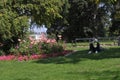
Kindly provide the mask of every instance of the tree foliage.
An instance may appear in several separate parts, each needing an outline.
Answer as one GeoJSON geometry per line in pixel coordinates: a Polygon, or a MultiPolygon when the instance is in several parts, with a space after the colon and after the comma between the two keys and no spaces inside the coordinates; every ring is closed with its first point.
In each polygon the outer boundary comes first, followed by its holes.
{"type": "Polygon", "coordinates": [[[64,2],[62,3],[64,3],[62,7],[61,6],[61,10],[60,14],[62,17],[63,18],[60,17],[56,18],[53,23],[52,23],[50,28],[48,28],[48,34],[56,34],[54,35],[57,39],[58,42],[58,35],[63,33],[66,28],[67,28],[69,24],[68,21],[68,17],[70,5],[68,0],[63,0],[64,2]]]}
{"type": "Polygon", "coordinates": [[[112,13],[112,26],[110,28],[110,32],[112,36],[115,35],[115,36],[119,36],[120,34],[120,1],[117,1],[114,5],[114,9],[112,13]]]}
{"type": "Polygon", "coordinates": [[[50,1],[46,0],[12,0],[15,2],[13,3],[12,1],[13,5],[13,9],[16,10],[17,13],[21,15],[26,15],[31,17],[32,18],[32,22],[33,21],[40,25],[44,24],[48,26],[50,26],[50,25],[54,20],[54,19],[58,17],[63,17],[59,14],[61,10],[61,6],[63,5],[63,1],[61,0],[48,0],[50,1]]]}
{"type": "Polygon", "coordinates": [[[69,21],[69,26],[64,33],[68,38],[69,40],[74,39],[77,37],[92,37],[99,36],[103,37],[107,35],[109,29],[108,29],[111,25],[111,21],[110,19],[112,18],[111,15],[114,9],[114,3],[115,5],[118,0],[69,0],[71,6],[69,10],[69,16],[68,23],[69,21]]]}
{"type": "Polygon", "coordinates": [[[28,31],[29,25],[28,19],[32,19],[32,22],[34,22],[39,25],[46,24],[44,25],[50,26],[53,21],[57,18],[62,18],[62,15],[61,17],[60,13],[62,9],[61,6],[63,6],[64,2],[64,0],[0,0],[0,19],[1,17],[0,22],[0,43],[4,44],[5,46],[9,46],[5,44],[8,44],[9,42],[13,43],[16,42],[18,38],[24,38],[24,37],[28,31]]]}

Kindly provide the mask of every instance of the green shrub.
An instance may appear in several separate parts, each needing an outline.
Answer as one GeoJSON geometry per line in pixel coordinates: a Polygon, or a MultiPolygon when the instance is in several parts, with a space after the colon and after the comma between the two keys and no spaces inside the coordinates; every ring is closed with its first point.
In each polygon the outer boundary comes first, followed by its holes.
{"type": "Polygon", "coordinates": [[[20,40],[19,38],[19,44],[14,47],[13,46],[10,50],[10,52],[17,55],[21,54],[24,55],[39,54],[43,53],[41,54],[48,54],[62,52],[64,50],[61,44],[60,46],[54,39],[49,39],[45,37],[40,38],[39,40],[35,40],[31,38],[30,38],[27,40],[20,40]]]}

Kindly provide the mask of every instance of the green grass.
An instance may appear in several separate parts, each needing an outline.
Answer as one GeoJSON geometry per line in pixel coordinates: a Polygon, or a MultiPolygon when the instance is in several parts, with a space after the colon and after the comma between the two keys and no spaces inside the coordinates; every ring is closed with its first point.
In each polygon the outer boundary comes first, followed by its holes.
{"type": "MultiPolygon", "coordinates": [[[[89,42],[79,42],[75,43],[68,43],[66,44],[67,48],[67,49],[72,50],[82,50],[88,48],[89,48],[89,42]]],[[[115,43],[112,41],[101,41],[99,42],[102,47],[103,47],[104,44],[104,48],[105,47],[111,47],[111,45],[113,46],[117,46],[117,43],[113,44],[115,43]],[[106,45],[107,46],[105,46],[105,45],[106,45]]]]}
{"type": "MultiPolygon", "coordinates": [[[[87,54],[87,49],[83,48],[79,49],[79,48],[76,49],[77,51],[71,55],[64,57],[60,57],[44,59],[33,61],[25,61],[21,62],[17,61],[0,61],[0,80],[120,80],[120,47],[113,47],[111,48],[105,49],[105,50],[97,54],[87,54]]],[[[73,48],[75,49],[75,47],[73,48]]]]}
{"type": "MultiPolygon", "coordinates": [[[[88,40],[87,42],[81,42],[71,43],[67,43],[67,47],[68,45],[69,47],[72,46],[77,46],[79,45],[83,46],[81,45],[86,46],[90,45],[89,44],[88,40]]],[[[114,41],[99,41],[101,45],[102,44],[114,44],[114,41]]]]}

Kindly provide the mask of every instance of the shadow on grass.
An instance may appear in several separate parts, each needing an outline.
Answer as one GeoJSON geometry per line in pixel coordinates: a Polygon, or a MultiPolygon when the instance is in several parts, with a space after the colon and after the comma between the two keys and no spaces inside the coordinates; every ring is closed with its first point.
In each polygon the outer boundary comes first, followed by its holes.
{"type": "Polygon", "coordinates": [[[79,75],[83,76],[88,80],[120,80],[120,71],[111,71],[105,70],[107,71],[100,71],[102,72],[97,71],[87,72],[67,72],[67,74],[72,75],[79,75]]]}
{"type": "Polygon", "coordinates": [[[49,63],[62,64],[67,63],[71,63],[75,64],[81,61],[89,59],[96,60],[104,59],[115,58],[120,58],[120,48],[111,48],[107,49],[99,53],[95,54],[95,53],[90,54],[86,53],[89,51],[85,50],[82,50],[75,52],[72,54],[68,56],[60,57],[62,56],[53,58],[41,59],[34,62],[38,63],[42,63],[46,64],[49,63]]]}

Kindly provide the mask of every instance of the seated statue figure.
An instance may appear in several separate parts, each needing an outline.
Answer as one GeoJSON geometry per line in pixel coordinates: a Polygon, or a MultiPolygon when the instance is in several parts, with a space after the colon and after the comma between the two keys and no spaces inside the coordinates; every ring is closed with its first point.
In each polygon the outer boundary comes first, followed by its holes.
{"type": "Polygon", "coordinates": [[[95,39],[91,41],[89,45],[89,50],[88,54],[95,53],[101,52],[100,51],[100,44],[97,39],[95,39]]]}

